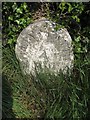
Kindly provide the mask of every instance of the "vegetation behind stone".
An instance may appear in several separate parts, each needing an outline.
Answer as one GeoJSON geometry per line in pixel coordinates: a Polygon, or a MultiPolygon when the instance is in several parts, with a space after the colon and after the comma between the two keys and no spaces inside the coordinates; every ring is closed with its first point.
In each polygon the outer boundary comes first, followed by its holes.
{"type": "Polygon", "coordinates": [[[3,110],[3,118],[38,118],[42,117],[45,119],[49,118],[56,119],[70,119],[68,120],[76,119],[80,119],[80,120],[89,118],[90,104],[89,102],[90,98],[89,92],[90,90],[90,12],[89,7],[90,9],[90,3],[80,3],[82,2],[74,3],[68,3],[63,2],[59,3],[41,3],[13,2],[3,2],[2,5],[2,44],[2,51],[3,55],[2,62],[2,74],[3,90],[2,88],[3,98],[2,104],[3,110]],[[41,17],[45,17],[57,23],[56,30],[57,30],[63,27],[67,28],[73,40],[74,52],[75,57],[74,68],[70,76],[67,70],[67,75],[63,75],[61,71],[56,77],[54,74],[52,76],[49,72],[44,73],[40,72],[36,77],[32,76],[24,76],[21,71],[18,60],[16,59],[15,52],[15,48],[16,40],[20,32],[28,25],[36,20],[41,17]]]}

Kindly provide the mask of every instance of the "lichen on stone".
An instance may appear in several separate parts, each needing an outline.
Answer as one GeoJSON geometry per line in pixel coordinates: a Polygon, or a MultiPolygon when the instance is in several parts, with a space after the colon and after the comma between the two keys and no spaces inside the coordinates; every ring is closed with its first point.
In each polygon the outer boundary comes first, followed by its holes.
{"type": "Polygon", "coordinates": [[[71,69],[73,65],[74,55],[73,56],[72,44],[72,40],[66,28],[62,28],[59,30],[55,31],[54,26],[55,28],[55,23],[51,21],[47,20],[40,20],[36,22],[32,24],[31,24],[22,31],[19,36],[17,40],[17,43],[15,49],[16,55],[19,60],[21,64],[21,67],[24,73],[27,74],[34,74],[35,72],[36,65],[41,65],[41,66],[43,69],[47,67],[51,72],[59,72],[59,70],[62,70],[64,73],[67,69],[67,68],[71,69]]]}

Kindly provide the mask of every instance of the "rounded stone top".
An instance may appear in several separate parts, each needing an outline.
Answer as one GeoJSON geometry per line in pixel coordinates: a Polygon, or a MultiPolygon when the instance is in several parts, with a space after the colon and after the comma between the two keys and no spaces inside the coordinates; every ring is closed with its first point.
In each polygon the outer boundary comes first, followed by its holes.
{"type": "Polygon", "coordinates": [[[60,69],[65,72],[67,69],[68,68],[72,69],[74,57],[72,49],[72,40],[66,28],[61,28],[61,29],[56,31],[55,29],[56,23],[55,23],[44,18],[34,22],[35,23],[31,24],[22,31],[19,36],[17,40],[17,43],[15,47],[15,51],[16,55],[20,62],[21,67],[24,73],[27,74],[31,74],[35,73],[35,69],[40,67],[44,69],[48,69],[52,72],[59,72],[60,69]]]}

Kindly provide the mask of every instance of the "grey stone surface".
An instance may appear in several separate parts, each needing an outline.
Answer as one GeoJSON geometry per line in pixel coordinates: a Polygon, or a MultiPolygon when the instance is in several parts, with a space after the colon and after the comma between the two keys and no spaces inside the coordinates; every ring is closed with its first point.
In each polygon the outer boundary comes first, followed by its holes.
{"type": "Polygon", "coordinates": [[[56,24],[54,22],[43,19],[44,20],[39,20],[31,24],[22,31],[19,36],[17,40],[17,43],[15,47],[16,57],[19,59],[20,63],[22,69],[25,74],[30,74],[30,73],[34,74],[35,73],[36,65],[38,69],[39,67],[37,66],[41,66],[43,68],[48,68],[51,72],[55,72],[55,73],[59,71],[61,69],[64,73],[67,69],[67,68],[71,69],[73,65],[74,55],[73,56],[72,45],[72,40],[66,28],[61,28],[60,30],[56,31],[55,28],[56,24]]]}

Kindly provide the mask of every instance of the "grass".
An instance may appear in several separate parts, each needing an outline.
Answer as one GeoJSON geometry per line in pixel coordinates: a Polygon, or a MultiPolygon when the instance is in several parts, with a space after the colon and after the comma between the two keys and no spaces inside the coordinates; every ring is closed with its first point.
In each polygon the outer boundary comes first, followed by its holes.
{"type": "Polygon", "coordinates": [[[3,55],[2,64],[3,70],[2,68],[3,86],[3,117],[8,118],[37,118],[52,119],[62,119],[75,120],[73,119],[81,120],[90,118],[89,113],[89,101],[90,97],[89,93],[90,77],[90,58],[85,56],[84,60],[79,59],[75,60],[75,63],[74,68],[71,74],[68,73],[65,75],[60,71],[57,76],[55,74],[51,74],[47,71],[43,72],[41,71],[40,73],[36,72],[36,77],[32,76],[24,76],[20,68],[19,63],[16,58],[14,51],[10,46],[6,46],[2,49],[3,55]]]}

